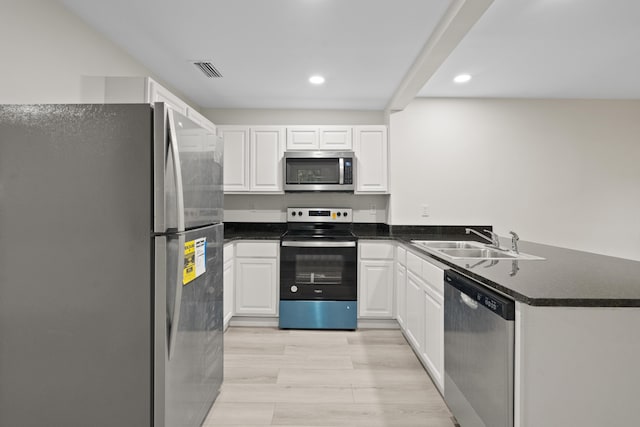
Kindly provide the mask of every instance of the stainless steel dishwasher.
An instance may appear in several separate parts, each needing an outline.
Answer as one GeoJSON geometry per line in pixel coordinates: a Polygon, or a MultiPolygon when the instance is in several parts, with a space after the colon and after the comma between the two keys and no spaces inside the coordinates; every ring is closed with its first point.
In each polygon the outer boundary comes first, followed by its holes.
{"type": "Polygon", "coordinates": [[[450,270],[445,273],[444,323],[444,353],[445,371],[444,394],[446,402],[461,427],[513,427],[514,421],[513,411],[514,399],[513,395],[514,373],[514,324],[515,302],[489,289],[478,282],[456,272],[450,270]]]}

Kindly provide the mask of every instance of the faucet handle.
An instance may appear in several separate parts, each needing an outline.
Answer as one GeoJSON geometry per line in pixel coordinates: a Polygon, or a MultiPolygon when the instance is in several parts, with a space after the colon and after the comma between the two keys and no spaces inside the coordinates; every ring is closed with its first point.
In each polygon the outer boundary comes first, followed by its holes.
{"type": "Polygon", "coordinates": [[[518,243],[519,238],[518,234],[513,231],[508,232],[512,235],[512,243],[511,248],[513,252],[518,253],[518,246],[517,241],[518,243]]]}

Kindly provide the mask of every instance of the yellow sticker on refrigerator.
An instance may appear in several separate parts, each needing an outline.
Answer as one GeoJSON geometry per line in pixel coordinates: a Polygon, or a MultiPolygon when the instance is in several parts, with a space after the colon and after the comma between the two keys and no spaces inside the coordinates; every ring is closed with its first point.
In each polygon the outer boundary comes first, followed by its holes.
{"type": "Polygon", "coordinates": [[[186,285],[201,275],[206,271],[206,238],[202,238],[186,242],[185,241],[184,250],[183,285],[186,285]]]}

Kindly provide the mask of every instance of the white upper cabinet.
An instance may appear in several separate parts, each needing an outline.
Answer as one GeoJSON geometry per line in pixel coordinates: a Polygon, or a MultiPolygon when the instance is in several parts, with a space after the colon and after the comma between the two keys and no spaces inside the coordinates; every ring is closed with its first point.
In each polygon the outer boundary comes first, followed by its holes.
{"type": "Polygon", "coordinates": [[[176,111],[187,116],[187,112],[190,108],[185,102],[154,80],[148,77],[105,77],[105,103],[145,103],[164,102],[176,111]]]}
{"type": "Polygon", "coordinates": [[[287,127],[287,141],[286,146],[287,150],[315,150],[338,151],[351,151],[353,146],[352,139],[352,128],[349,126],[310,126],[291,126],[287,127]]]}
{"type": "Polygon", "coordinates": [[[345,126],[334,126],[328,127],[320,127],[320,150],[343,151],[347,151],[352,150],[353,145],[352,142],[352,128],[345,126]]]}
{"type": "Polygon", "coordinates": [[[388,193],[388,148],[387,127],[376,125],[374,126],[359,126],[354,128],[354,150],[356,158],[356,172],[355,193],[388,193]]]}
{"type": "Polygon", "coordinates": [[[284,150],[284,130],[279,127],[260,127],[256,128],[251,128],[250,138],[250,191],[267,192],[283,192],[283,180],[282,175],[283,171],[282,162],[284,150]]]}
{"type": "Polygon", "coordinates": [[[216,126],[204,116],[191,107],[187,107],[187,117],[201,126],[211,132],[215,135],[216,133],[216,126]]]}
{"type": "Polygon", "coordinates": [[[168,90],[151,79],[149,79],[150,83],[149,93],[150,98],[150,102],[164,102],[173,108],[174,110],[179,112],[184,115],[187,115],[187,111],[190,107],[183,101],[168,90]]]}
{"type": "Polygon", "coordinates": [[[282,161],[284,150],[284,128],[272,126],[260,126],[256,127],[242,126],[218,126],[218,133],[224,144],[224,191],[228,193],[241,192],[283,193],[282,177],[282,161]]]}
{"type": "Polygon", "coordinates": [[[222,126],[218,128],[218,134],[222,138],[224,146],[224,192],[249,191],[249,128],[245,127],[234,127],[222,126]]]}
{"type": "Polygon", "coordinates": [[[287,139],[286,146],[287,150],[315,150],[319,149],[319,128],[316,126],[297,126],[295,127],[287,127],[286,134],[287,132],[287,139]]]}

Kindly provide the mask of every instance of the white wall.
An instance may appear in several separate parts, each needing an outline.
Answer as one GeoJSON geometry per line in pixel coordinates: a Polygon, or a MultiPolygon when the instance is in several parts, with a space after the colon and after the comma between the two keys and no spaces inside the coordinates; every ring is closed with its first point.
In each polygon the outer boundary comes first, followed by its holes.
{"type": "Polygon", "coordinates": [[[2,0],[0,18],[0,51],[2,66],[2,77],[0,81],[0,103],[57,103],[102,102],[86,95],[95,93],[93,76],[154,76],[152,72],[123,50],[94,30],[56,1],[46,0],[2,0]]]}
{"type": "Polygon", "coordinates": [[[281,195],[225,195],[224,221],[229,222],[286,222],[286,207],[312,207],[349,208],[353,209],[353,218],[354,222],[387,223],[388,195],[357,195],[334,193],[308,193],[292,194],[288,193],[281,195]]]}
{"type": "Polygon", "coordinates": [[[403,111],[393,114],[390,119],[391,173],[390,224],[492,224],[501,236],[514,229],[525,240],[640,260],[640,101],[573,100],[424,99],[417,99],[403,111]],[[419,216],[422,203],[429,206],[430,217],[419,216]]]}

